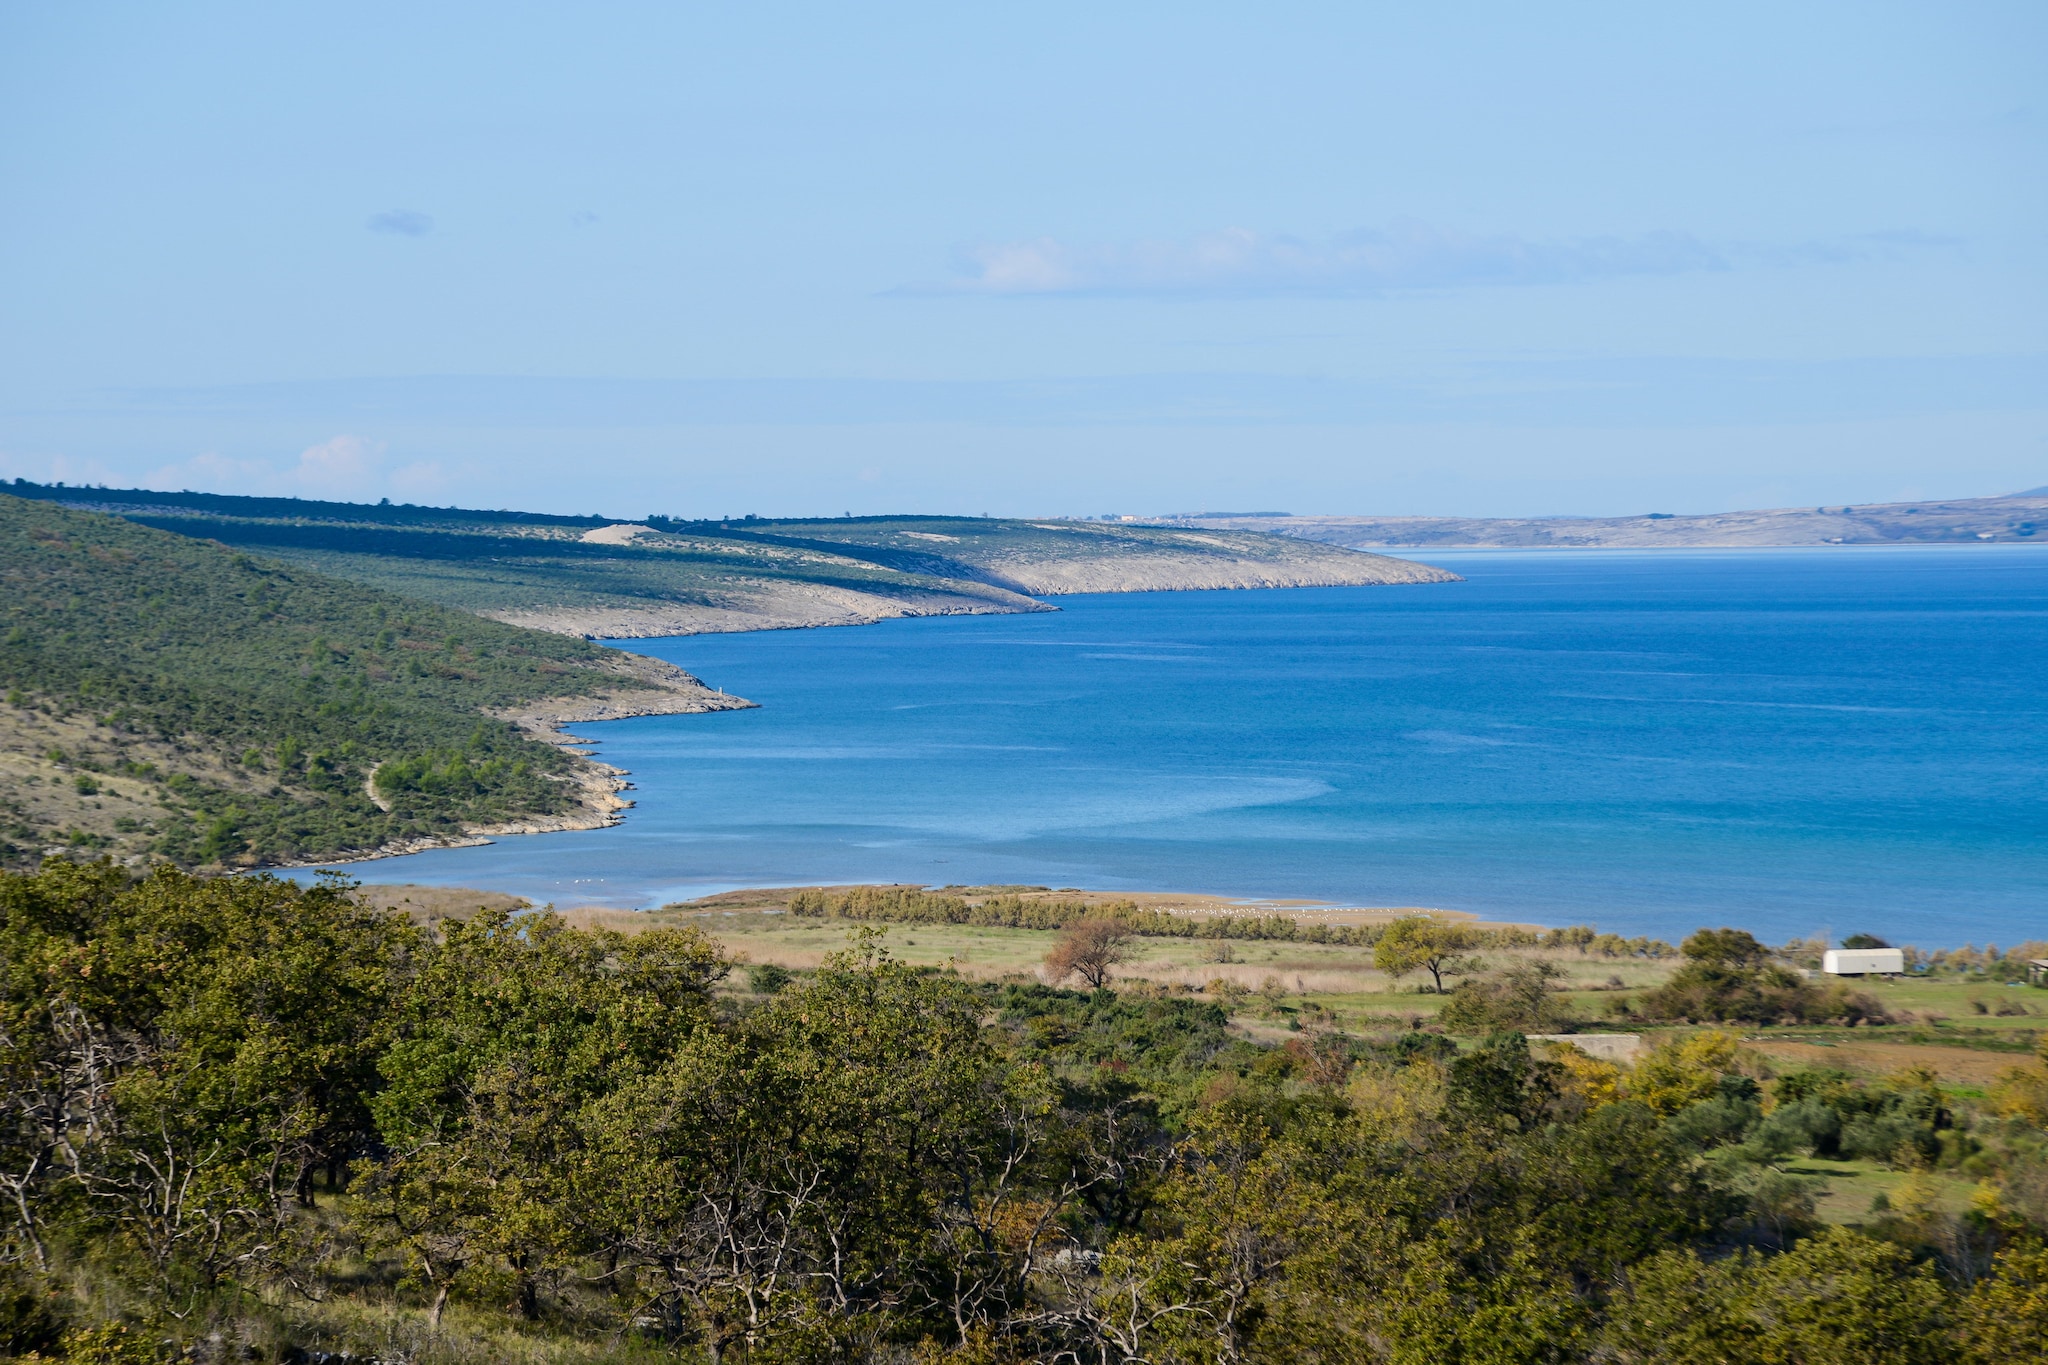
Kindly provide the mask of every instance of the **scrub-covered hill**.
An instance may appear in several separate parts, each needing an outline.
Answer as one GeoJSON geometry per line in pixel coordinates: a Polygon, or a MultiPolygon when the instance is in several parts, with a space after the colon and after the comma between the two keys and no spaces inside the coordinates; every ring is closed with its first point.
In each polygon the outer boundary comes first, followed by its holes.
{"type": "Polygon", "coordinates": [[[563,828],[603,824],[619,806],[616,775],[550,742],[549,722],[644,712],[724,709],[746,703],[710,691],[678,669],[575,640],[509,626],[102,514],[0,495],[0,861],[24,865],[55,849],[188,864],[262,865],[464,837],[484,828],[563,828]]]}
{"type": "Polygon", "coordinates": [[[1049,609],[1034,597],[1065,593],[1450,582],[1454,575],[1406,561],[1269,534],[1089,522],[912,517],[687,522],[656,516],[635,523],[589,517],[16,484],[16,495],[67,503],[289,559],[329,574],[522,625],[592,637],[628,637],[867,622],[898,616],[1024,612],[1049,609]]]}

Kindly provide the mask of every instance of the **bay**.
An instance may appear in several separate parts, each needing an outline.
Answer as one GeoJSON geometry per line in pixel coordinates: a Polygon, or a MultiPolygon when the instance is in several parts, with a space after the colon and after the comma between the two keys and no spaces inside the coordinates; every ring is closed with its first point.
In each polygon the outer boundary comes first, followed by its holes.
{"type": "Polygon", "coordinates": [[[645,906],[740,886],[890,881],[1163,890],[1464,909],[1492,917],[1676,937],[1707,923],[1745,926],[1769,939],[1863,931],[1927,945],[2048,938],[2048,547],[1418,554],[1465,575],[1465,583],[1407,587],[1061,597],[1057,614],[900,620],[873,626],[620,642],[762,704],[758,711],[629,720],[576,728],[635,781],[637,807],[614,829],[519,838],[350,866],[364,880],[490,887],[556,903],[645,906]]]}

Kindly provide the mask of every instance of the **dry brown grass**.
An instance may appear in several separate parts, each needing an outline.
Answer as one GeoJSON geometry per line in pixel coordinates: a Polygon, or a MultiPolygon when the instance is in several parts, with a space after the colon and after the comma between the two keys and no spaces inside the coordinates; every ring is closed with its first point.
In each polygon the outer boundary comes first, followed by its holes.
{"type": "Polygon", "coordinates": [[[1282,992],[1301,996],[1346,995],[1389,992],[1396,986],[1385,974],[1364,967],[1330,969],[1325,965],[1310,967],[1301,964],[1201,963],[1179,966],[1140,962],[1118,966],[1113,973],[1118,980],[1142,980],[1168,986],[1182,985],[1198,989],[1218,978],[1255,992],[1270,978],[1279,980],[1282,992]]]}
{"type": "Polygon", "coordinates": [[[531,907],[531,901],[507,893],[407,884],[368,884],[358,886],[353,893],[357,902],[373,908],[407,914],[417,923],[428,924],[441,919],[463,919],[481,909],[525,910],[531,907]]]}
{"type": "Polygon", "coordinates": [[[1933,1072],[1942,1082],[1979,1087],[1994,1082],[2002,1071],[2028,1060],[2023,1055],[1969,1050],[1964,1048],[1883,1042],[1847,1042],[1826,1046],[1761,1037],[1746,1040],[1745,1047],[1782,1065],[1830,1067],[1876,1075],[1923,1067],[1933,1072]]]}

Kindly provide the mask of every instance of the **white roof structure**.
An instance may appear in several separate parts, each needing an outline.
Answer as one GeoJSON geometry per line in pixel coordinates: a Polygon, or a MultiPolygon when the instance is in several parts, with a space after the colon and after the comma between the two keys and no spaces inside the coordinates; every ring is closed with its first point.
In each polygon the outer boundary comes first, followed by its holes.
{"type": "Polygon", "coordinates": [[[1905,970],[1903,950],[1895,948],[1876,949],[1832,949],[1824,952],[1822,968],[1824,973],[1836,975],[1900,974],[1905,970]]]}

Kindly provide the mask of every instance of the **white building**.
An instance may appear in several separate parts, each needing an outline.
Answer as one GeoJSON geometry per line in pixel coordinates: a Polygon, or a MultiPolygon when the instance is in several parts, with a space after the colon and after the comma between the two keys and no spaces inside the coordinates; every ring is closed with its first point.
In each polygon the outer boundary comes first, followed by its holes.
{"type": "Polygon", "coordinates": [[[1905,969],[1903,950],[1895,948],[1876,949],[1831,949],[1824,952],[1822,968],[1824,973],[1840,976],[1856,976],[1903,973],[1905,969]]]}

